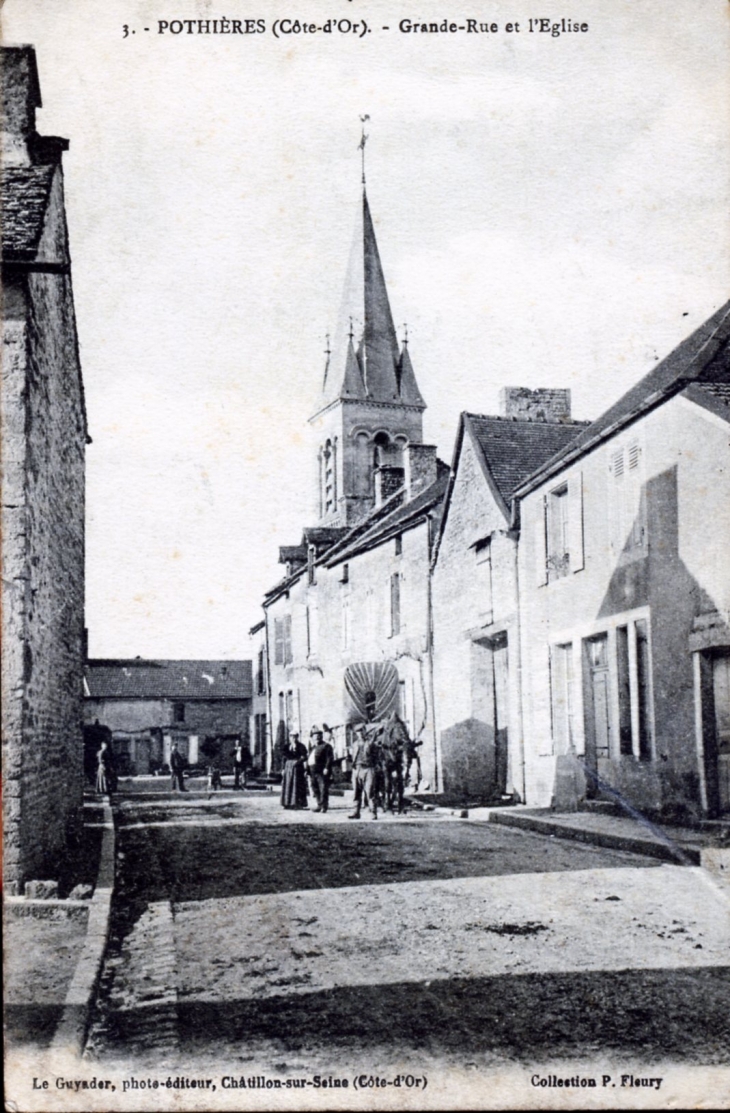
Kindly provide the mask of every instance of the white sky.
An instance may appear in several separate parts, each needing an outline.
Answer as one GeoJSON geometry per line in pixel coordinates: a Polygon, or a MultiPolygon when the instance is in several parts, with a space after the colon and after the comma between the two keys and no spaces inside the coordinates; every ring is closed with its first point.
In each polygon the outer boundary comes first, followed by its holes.
{"type": "Polygon", "coordinates": [[[216,4],[210,0],[5,0],[4,41],[36,44],[44,105],[38,130],[72,140],[64,161],[77,314],[92,443],[88,450],[87,615],[92,656],[237,657],[249,655],[248,628],[259,619],[261,592],[278,580],[277,545],[295,542],[315,517],[306,424],[323,371],[324,335],[335,323],[359,194],[358,115],[369,112],[368,191],[396,323],[408,321],[414,367],[427,404],[425,436],[449,460],[459,411],[495,412],[502,384],[570,386],[575,417],[595,417],[728,298],[730,287],[730,27],[725,0],[572,0],[551,13],[590,23],[590,32],[556,37],[526,32],[527,17],[541,14],[525,0],[491,3],[469,12],[451,0],[310,0],[216,4]],[[296,16],[366,19],[376,29],[367,36],[159,36],[156,20],[296,16]],[[509,35],[402,35],[396,25],[405,14],[412,18],[521,20],[522,32],[509,35]],[[138,32],[122,41],[123,22],[138,32]]]}

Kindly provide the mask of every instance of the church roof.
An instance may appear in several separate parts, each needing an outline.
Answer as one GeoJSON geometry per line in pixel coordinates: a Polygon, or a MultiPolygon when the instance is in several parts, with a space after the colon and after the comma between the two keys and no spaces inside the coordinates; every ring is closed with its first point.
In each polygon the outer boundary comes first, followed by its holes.
{"type": "Polygon", "coordinates": [[[407,348],[399,349],[367,194],[363,191],[362,203],[350,256],[343,297],[333,344],[327,360],[321,401],[325,406],[338,399],[401,404],[424,409],[425,404],[418,388],[407,348]]]}

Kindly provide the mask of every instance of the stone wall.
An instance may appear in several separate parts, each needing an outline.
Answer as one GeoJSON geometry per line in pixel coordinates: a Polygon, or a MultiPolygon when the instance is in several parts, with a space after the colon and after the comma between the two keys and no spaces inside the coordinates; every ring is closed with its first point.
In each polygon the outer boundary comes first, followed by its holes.
{"type": "MultiPolygon", "coordinates": [[[[86,432],[70,276],[64,274],[33,274],[4,282],[5,307],[3,375],[3,607],[4,611],[3,718],[5,877],[12,887],[34,878],[55,878],[79,826],[82,801],[82,708],[84,577],[84,464],[86,432]]],[[[46,225],[49,241],[66,240],[59,166],[49,202],[46,225]]]]}

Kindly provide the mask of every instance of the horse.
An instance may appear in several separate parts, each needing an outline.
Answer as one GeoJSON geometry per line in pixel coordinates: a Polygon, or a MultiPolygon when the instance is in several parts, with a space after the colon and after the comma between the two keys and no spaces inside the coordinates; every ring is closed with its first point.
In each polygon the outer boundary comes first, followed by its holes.
{"type": "Polygon", "coordinates": [[[404,809],[404,787],[409,768],[408,753],[412,744],[405,725],[395,712],[392,712],[381,728],[379,743],[381,749],[384,796],[384,807],[393,813],[396,808],[400,815],[404,809]]]}

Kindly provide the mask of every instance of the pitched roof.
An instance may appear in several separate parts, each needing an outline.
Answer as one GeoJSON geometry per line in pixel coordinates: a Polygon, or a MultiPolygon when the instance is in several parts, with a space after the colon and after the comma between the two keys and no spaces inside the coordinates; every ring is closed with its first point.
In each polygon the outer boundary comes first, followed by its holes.
{"type": "Polygon", "coordinates": [[[600,443],[655,407],[688,387],[703,384],[722,393],[730,379],[730,302],[727,302],[612,406],[586,428],[575,440],[553,456],[514,493],[520,496],[526,494],[569,463],[590,451],[600,443]]]}
{"type": "Polygon", "coordinates": [[[730,381],[717,381],[707,382],[703,381],[691,384],[682,393],[699,405],[709,410],[725,420],[730,422],[730,381]]]}
{"type": "Polygon", "coordinates": [[[135,658],[131,659],[93,659],[88,661],[85,672],[90,698],[97,699],[165,699],[181,701],[210,700],[238,700],[250,698],[252,694],[252,664],[250,660],[149,660],[135,658]]]}
{"type": "Polygon", "coordinates": [[[395,492],[387,502],[375,508],[365,520],[352,529],[339,545],[335,546],[324,555],[322,562],[329,567],[363,551],[371,548],[408,528],[429,511],[437,508],[436,527],[439,523],[441,507],[449,478],[449,469],[442,461],[438,461],[438,476],[435,482],[417,494],[409,501],[403,503],[403,491],[395,492]]]}
{"type": "Polygon", "coordinates": [[[324,407],[338,399],[400,404],[423,409],[425,404],[419,390],[406,347],[400,352],[396,334],[367,195],[364,191],[349,262],[342,302],[332,349],[328,354],[321,400],[324,407]]]}
{"type": "Polygon", "coordinates": [[[46,211],[55,167],[51,165],[36,165],[38,166],[6,167],[2,170],[1,183],[2,229],[2,256],[4,260],[32,261],[35,257],[43,230],[46,211]]]}
{"type": "Polygon", "coordinates": [[[474,438],[491,473],[500,495],[506,504],[516,487],[552,456],[574,440],[580,432],[586,428],[588,422],[545,422],[472,414],[466,413],[463,417],[474,433],[474,438]]]}

